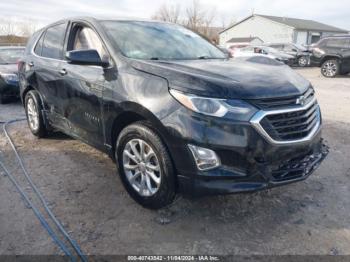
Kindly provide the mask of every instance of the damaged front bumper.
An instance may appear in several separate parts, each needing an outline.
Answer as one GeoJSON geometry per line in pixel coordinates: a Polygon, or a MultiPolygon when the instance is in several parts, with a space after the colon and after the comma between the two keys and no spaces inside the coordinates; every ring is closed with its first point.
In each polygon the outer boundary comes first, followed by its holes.
{"type": "Polygon", "coordinates": [[[264,162],[256,162],[252,170],[245,173],[235,171],[226,167],[220,168],[206,172],[200,172],[193,176],[193,180],[190,184],[188,179],[180,179],[181,186],[187,189],[183,190],[193,196],[197,196],[215,194],[229,194],[247,192],[252,192],[275,187],[301,181],[309,177],[319,166],[326,157],[329,151],[328,146],[323,143],[323,139],[312,149],[306,153],[301,154],[291,159],[280,162],[280,164],[264,162]]]}

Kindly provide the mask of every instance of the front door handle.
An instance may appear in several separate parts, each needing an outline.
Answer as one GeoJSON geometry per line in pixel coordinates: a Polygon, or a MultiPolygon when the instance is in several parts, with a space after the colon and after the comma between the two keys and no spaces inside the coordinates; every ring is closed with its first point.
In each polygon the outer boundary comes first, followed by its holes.
{"type": "Polygon", "coordinates": [[[67,70],[65,69],[61,69],[59,72],[60,75],[63,76],[67,74],[67,70]]]}
{"type": "Polygon", "coordinates": [[[34,67],[34,63],[33,62],[29,62],[31,63],[28,63],[29,68],[30,67],[34,67]]]}

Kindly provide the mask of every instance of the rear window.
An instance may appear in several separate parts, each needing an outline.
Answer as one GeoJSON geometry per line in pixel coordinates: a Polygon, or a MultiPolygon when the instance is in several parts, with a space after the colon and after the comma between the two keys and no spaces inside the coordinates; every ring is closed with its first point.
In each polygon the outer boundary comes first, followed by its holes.
{"type": "Polygon", "coordinates": [[[44,37],[41,55],[45,57],[56,59],[62,59],[63,53],[63,47],[65,36],[67,23],[62,23],[48,28],[44,37]]]}

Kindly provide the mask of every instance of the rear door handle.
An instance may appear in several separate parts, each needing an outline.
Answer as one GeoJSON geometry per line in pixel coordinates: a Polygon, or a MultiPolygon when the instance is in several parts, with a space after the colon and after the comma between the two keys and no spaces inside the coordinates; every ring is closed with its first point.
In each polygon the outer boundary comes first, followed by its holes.
{"type": "Polygon", "coordinates": [[[67,70],[65,69],[61,69],[59,72],[60,75],[62,76],[67,75],[67,70]]]}

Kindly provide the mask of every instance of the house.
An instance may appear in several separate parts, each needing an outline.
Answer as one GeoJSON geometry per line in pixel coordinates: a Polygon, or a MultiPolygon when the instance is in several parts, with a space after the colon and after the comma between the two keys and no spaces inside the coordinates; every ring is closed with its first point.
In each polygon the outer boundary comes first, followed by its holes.
{"type": "Polygon", "coordinates": [[[235,37],[237,38],[232,38],[226,42],[226,47],[228,48],[233,45],[237,46],[240,45],[244,46],[245,45],[260,45],[264,42],[258,37],[235,37]]]}
{"type": "Polygon", "coordinates": [[[220,44],[224,45],[233,38],[247,37],[257,37],[265,42],[272,43],[276,43],[291,42],[304,45],[308,45],[317,42],[322,37],[338,34],[347,34],[348,31],[332,26],[311,20],[300,19],[294,18],[262,15],[258,14],[254,14],[234,24],[220,32],[220,44]]]}

